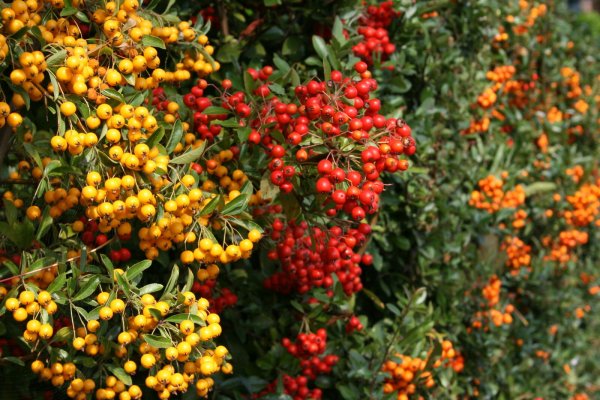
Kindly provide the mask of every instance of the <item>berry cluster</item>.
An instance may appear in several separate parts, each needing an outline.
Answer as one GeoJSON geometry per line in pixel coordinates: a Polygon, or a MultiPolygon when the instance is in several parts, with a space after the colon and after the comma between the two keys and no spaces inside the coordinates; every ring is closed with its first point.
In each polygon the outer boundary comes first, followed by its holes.
{"type": "Polygon", "coordinates": [[[352,315],[346,324],[345,329],[346,333],[349,334],[355,331],[360,331],[363,329],[363,325],[357,316],[353,315],[352,315]]]}
{"type": "MultiPolygon", "coordinates": [[[[309,389],[309,384],[317,379],[319,375],[330,374],[333,368],[339,360],[338,356],[333,354],[323,355],[326,350],[327,338],[327,334],[325,328],[321,328],[315,333],[299,333],[294,343],[288,338],[282,339],[282,344],[289,354],[298,359],[301,369],[301,374],[295,378],[286,374],[283,378],[284,393],[292,396],[294,400],[303,400],[308,399],[319,400],[322,396],[322,390],[318,388],[309,389]]],[[[277,382],[276,381],[268,385],[261,395],[271,393],[275,391],[277,382]]]]}
{"type": "MultiPolygon", "coordinates": [[[[386,361],[382,367],[382,371],[387,375],[383,386],[383,390],[385,394],[397,393],[396,398],[399,400],[407,400],[419,390],[421,385],[428,389],[436,385],[432,371],[427,370],[427,367],[430,362],[429,355],[425,358],[416,357],[400,354],[396,354],[394,358],[386,361]]],[[[437,368],[449,366],[456,372],[460,372],[464,367],[464,359],[453,347],[452,341],[444,340],[441,343],[442,350],[441,354],[432,364],[432,368],[437,368]]]]}
{"type": "Polygon", "coordinates": [[[466,332],[472,332],[472,329],[482,329],[487,332],[490,329],[489,324],[490,323],[497,327],[511,324],[513,320],[512,314],[516,308],[511,304],[507,304],[502,310],[501,304],[500,306],[502,282],[498,276],[493,275],[489,280],[487,285],[483,287],[481,294],[486,299],[486,303],[481,305],[482,310],[475,313],[470,329],[469,327],[466,332]]]}
{"type": "Polygon", "coordinates": [[[388,27],[394,19],[400,16],[400,12],[392,9],[393,1],[386,1],[376,6],[372,5],[367,8],[366,14],[361,17],[359,21],[358,33],[363,36],[363,40],[353,47],[354,54],[372,66],[375,57],[379,57],[382,61],[395,51],[395,45],[390,42],[388,27]]]}
{"type": "Polygon", "coordinates": [[[208,97],[204,96],[204,92],[208,85],[208,83],[201,78],[196,85],[191,88],[190,92],[183,96],[183,101],[185,105],[194,111],[193,116],[194,130],[202,139],[209,140],[213,140],[221,131],[221,126],[216,124],[211,124],[211,122],[217,119],[222,119],[219,115],[202,113],[208,108],[213,105],[212,100],[208,97]]]}
{"type": "Polygon", "coordinates": [[[195,294],[207,299],[211,303],[210,311],[219,314],[226,308],[236,306],[238,299],[237,295],[228,288],[223,288],[215,294],[217,281],[214,279],[208,279],[202,282],[195,281],[192,290],[195,294]]]}
{"type": "Polygon", "coordinates": [[[284,293],[289,293],[294,290],[301,294],[307,292],[314,287],[330,288],[333,284],[333,273],[337,276],[344,289],[345,293],[349,295],[362,290],[360,263],[370,264],[372,259],[369,255],[361,255],[358,251],[365,242],[372,229],[368,224],[360,224],[357,228],[345,229],[336,226],[326,230],[316,227],[309,227],[308,223],[304,221],[299,223],[290,222],[286,224],[277,218],[273,223],[271,238],[277,242],[276,248],[267,253],[270,259],[281,262],[282,270],[266,279],[263,285],[268,289],[284,293]]]}

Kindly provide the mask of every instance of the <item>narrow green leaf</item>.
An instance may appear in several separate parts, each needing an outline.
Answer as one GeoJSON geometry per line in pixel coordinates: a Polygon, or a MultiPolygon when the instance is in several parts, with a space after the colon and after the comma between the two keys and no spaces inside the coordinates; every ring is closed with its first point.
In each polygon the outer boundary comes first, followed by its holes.
{"type": "Polygon", "coordinates": [[[181,155],[170,160],[170,163],[175,164],[188,164],[197,160],[201,157],[205,150],[206,142],[202,142],[204,143],[198,147],[191,150],[181,155]]]}
{"type": "Polygon", "coordinates": [[[58,292],[59,291],[65,286],[66,282],[66,273],[62,272],[64,273],[59,274],[48,287],[46,290],[50,293],[58,292]]]}
{"type": "Polygon", "coordinates": [[[105,364],[105,365],[112,375],[113,375],[119,380],[128,386],[132,385],[132,379],[130,375],[126,373],[124,369],[111,364],[105,364]]]}
{"type": "Polygon", "coordinates": [[[141,274],[152,265],[152,261],[150,260],[143,260],[128,268],[126,272],[125,273],[126,276],[130,281],[141,274]]]}
{"type": "Polygon", "coordinates": [[[226,109],[222,107],[216,106],[210,106],[208,107],[202,111],[202,114],[209,115],[220,115],[229,113],[230,112],[226,109]]]}
{"type": "Polygon", "coordinates": [[[144,334],[143,336],[143,340],[147,342],[150,345],[156,348],[167,348],[173,346],[173,344],[171,340],[165,337],[154,335],[148,334],[144,334]]]}
{"type": "Polygon", "coordinates": [[[166,322],[176,323],[180,323],[185,320],[190,320],[194,322],[195,324],[203,326],[206,323],[198,316],[193,314],[189,314],[183,313],[181,314],[177,314],[169,317],[164,320],[166,322]]]}
{"type": "Polygon", "coordinates": [[[98,276],[94,276],[88,280],[81,288],[77,294],[73,297],[72,301],[79,301],[84,299],[88,297],[99,287],[100,281],[98,276]]]}
{"type": "Polygon", "coordinates": [[[202,216],[207,215],[213,212],[219,203],[221,199],[221,196],[217,195],[209,201],[209,203],[200,211],[199,216],[202,216]]]}
{"type": "Polygon", "coordinates": [[[125,97],[119,92],[116,90],[108,88],[108,89],[101,90],[101,94],[109,98],[117,101],[121,103],[126,103],[125,97]]]}
{"type": "Polygon", "coordinates": [[[139,289],[139,295],[141,296],[145,294],[152,293],[162,290],[164,286],[162,284],[152,283],[147,285],[146,285],[139,289]]]}
{"type": "Polygon", "coordinates": [[[179,267],[175,263],[172,268],[172,271],[162,296],[161,295],[161,299],[172,292],[175,288],[179,278],[179,267]]]}
{"type": "Polygon", "coordinates": [[[174,124],[166,146],[167,154],[171,154],[176,147],[180,142],[183,135],[183,126],[181,120],[178,119],[174,124]]]}
{"type": "Polygon", "coordinates": [[[313,47],[321,59],[326,59],[328,55],[327,46],[325,42],[320,36],[314,35],[313,34],[312,39],[313,47]]]}
{"type": "Polygon", "coordinates": [[[240,195],[225,205],[221,211],[221,214],[226,215],[236,215],[240,213],[246,209],[250,196],[246,194],[240,194],[240,195]]]}
{"type": "Polygon", "coordinates": [[[149,35],[144,35],[141,40],[142,45],[147,46],[149,46],[162,49],[166,49],[166,47],[164,41],[160,38],[155,36],[149,35]]]}

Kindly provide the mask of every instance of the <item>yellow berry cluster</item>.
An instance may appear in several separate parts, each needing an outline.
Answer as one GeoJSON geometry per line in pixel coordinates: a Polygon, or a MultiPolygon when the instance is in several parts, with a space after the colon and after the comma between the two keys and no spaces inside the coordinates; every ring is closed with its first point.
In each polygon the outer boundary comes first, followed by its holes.
{"type": "Polygon", "coordinates": [[[37,302],[35,293],[29,290],[25,290],[20,292],[17,297],[10,297],[6,299],[5,306],[8,311],[12,312],[13,318],[18,322],[25,322],[28,318],[32,318],[27,325],[27,330],[23,333],[30,339],[29,342],[34,342],[40,339],[50,339],[53,334],[53,329],[51,325],[39,323],[35,318],[39,318],[41,307],[50,315],[55,314],[58,309],[58,305],[52,298],[51,294],[46,291],[40,291],[37,296],[37,302]]]}

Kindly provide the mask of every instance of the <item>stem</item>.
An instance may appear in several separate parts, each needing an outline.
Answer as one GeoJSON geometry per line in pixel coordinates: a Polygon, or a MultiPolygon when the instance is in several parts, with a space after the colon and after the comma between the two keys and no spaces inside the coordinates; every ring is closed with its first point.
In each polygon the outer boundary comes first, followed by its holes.
{"type": "Polygon", "coordinates": [[[383,365],[387,359],[388,359],[393,348],[399,339],[400,337],[400,331],[402,327],[402,323],[408,314],[415,299],[416,291],[411,296],[408,303],[404,309],[402,313],[398,318],[396,322],[396,327],[394,333],[386,350],[382,359],[374,373],[369,385],[371,394],[370,399],[375,399],[374,394],[376,393],[375,386],[377,376],[383,365]]]}
{"type": "Polygon", "coordinates": [[[220,18],[221,30],[222,32],[224,37],[226,37],[230,34],[229,29],[227,13],[227,11],[223,1],[222,0],[218,2],[217,7],[220,18]]]}
{"type": "MultiPolygon", "coordinates": [[[[59,266],[58,262],[48,266],[42,267],[35,270],[26,272],[18,275],[6,278],[0,280],[0,283],[8,282],[16,278],[21,278],[49,269],[59,266]]],[[[88,254],[94,253],[95,252],[108,245],[114,241],[115,237],[114,237],[109,240],[103,244],[89,251],[88,254]]],[[[77,260],[81,258],[81,256],[76,256],[66,260],[65,263],[77,260]]]]}
{"type": "Polygon", "coordinates": [[[8,124],[0,128],[0,167],[4,166],[3,165],[4,159],[9,150],[9,142],[12,135],[12,130],[8,124]]]}

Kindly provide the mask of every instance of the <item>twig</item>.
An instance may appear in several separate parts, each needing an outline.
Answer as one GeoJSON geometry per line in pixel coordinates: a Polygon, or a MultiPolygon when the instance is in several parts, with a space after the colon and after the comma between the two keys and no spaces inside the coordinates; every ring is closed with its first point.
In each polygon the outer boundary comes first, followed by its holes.
{"type": "MultiPolygon", "coordinates": [[[[53,268],[58,266],[60,264],[57,262],[48,266],[42,267],[35,270],[26,272],[18,275],[6,278],[0,280],[0,283],[8,282],[16,278],[22,278],[29,275],[35,274],[42,271],[53,268]]],[[[103,244],[89,251],[88,254],[94,253],[99,250],[108,245],[114,241],[115,237],[113,237],[103,244]]],[[[79,255],[66,260],[65,262],[69,262],[77,260],[81,258],[81,255],[79,255]]]]}
{"type": "Polygon", "coordinates": [[[218,12],[220,17],[220,21],[221,29],[223,36],[226,37],[229,35],[229,30],[227,13],[226,8],[223,1],[219,1],[217,5],[218,12]]]}

